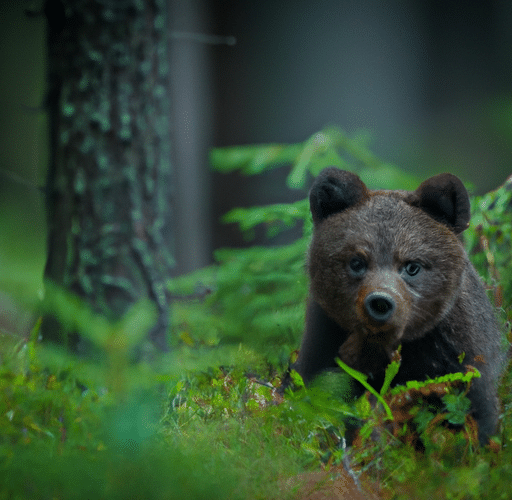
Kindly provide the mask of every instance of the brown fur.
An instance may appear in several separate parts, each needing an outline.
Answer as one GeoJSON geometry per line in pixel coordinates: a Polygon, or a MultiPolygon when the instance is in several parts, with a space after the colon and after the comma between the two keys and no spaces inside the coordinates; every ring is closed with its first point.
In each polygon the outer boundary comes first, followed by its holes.
{"type": "Polygon", "coordinates": [[[469,395],[483,442],[495,431],[499,410],[496,386],[502,363],[501,338],[489,301],[474,269],[470,263],[458,235],[467,228],[470,214],[468,193],[458,178],[449,174],[442,174],[426,181],[415,191],[371,191],[353,174],[330,167],[320,174],[309,192],[314,229],[308,260],[310,291],[304,338],[295,368],[308,383],[320,371],[334,367],[334,358],[338,356],[347,364],[367,374],[371,383],[378,388],[382,383],[384,371],[394,350],[402,344],[402,364],[394,383],[399,384],[411,379],[420,380],[464,370],[467,364],[478,367],[483,377],[473,382],[469,395]],[[465,354],[463,364],[458,359],[460,354],[465,354]]]}

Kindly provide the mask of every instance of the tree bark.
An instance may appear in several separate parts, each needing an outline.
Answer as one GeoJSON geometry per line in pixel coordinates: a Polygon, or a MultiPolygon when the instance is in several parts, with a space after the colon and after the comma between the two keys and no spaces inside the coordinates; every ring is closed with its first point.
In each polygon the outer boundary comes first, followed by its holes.
{"type": "MultiPolygon", "coordinates": [[[[169,307],[165,284],[173,264],[170,241],[171,231],[171,169],[168,84],[168,68],[166,0],[47,0],[44,11],[48,19],[49,103],[51,138],[51,154],[47,185],[48,233],[48,253],[45,278],[84,298],[94,310],[113,320],[120,318],[132,304],[143,298],[150,298],[159,310],[158,322],[150,333],[151,340],[161,349],[165,349],[169,307]]],[[[77,347],[77,333],[64,332],[57,322],[48,320],[43,327],[43,338],[77,347]]]]}

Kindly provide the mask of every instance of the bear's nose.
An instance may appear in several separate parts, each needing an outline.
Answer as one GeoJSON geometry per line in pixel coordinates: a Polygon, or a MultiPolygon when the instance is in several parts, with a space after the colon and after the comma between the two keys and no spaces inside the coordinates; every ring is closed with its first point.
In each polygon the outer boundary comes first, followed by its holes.
{"type": "Polygon", "coordinates": [[[382,292],[372,292],[365,298],[364,305],[370,317],[374,320],[380,322],[385,322],[390,319],[394,312],[396,306],[394,300],[389,294],[382,292]]]}

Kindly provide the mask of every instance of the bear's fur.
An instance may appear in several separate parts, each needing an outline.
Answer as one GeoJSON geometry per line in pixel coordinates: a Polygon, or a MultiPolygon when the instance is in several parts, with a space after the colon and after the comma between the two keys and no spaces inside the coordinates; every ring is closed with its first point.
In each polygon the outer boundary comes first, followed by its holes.
{"type": "Polygon", "coordinates": [[[310,204],[314,228],[308,259],[310,286],[305,332],[297,361],[293,367],[303,378],[306,384],[321,371],[336,367],[335,358],[368,375],[370,383],[378,390],[382,385],[385,369],[393,352],[402,344],[400,369],[392,385],[403,384],[409,380],[422,380],[465,370],[467,364],[476,367],[483,376],[473,380],[468,396],[472,404],[472,413],[478,423],[480,442],[484,444],[496,429],[499,412],[497,384],[503,362],[501,337],[490,302],[475,270],[469,260],[458,235],[468,227],[470,212],[468,193],[459,179],[451,174],[441,174],[425,181],[414,192],[369,190],[355,174],[329,166],[320,173],[310,191],[310,204]]]}

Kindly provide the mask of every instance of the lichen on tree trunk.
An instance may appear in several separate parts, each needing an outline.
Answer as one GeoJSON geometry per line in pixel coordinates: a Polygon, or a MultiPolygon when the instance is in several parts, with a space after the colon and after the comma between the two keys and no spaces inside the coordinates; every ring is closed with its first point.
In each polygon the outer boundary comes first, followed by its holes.
{"type": "MultiPolygon", "coordinates": [[[[48,19],[49,105],[51,136],[51,154],[47,186],[49,234],[45,278],[84,298],[93,309],[113,320],[121,317],[132,304],[143,298],[150,298],[158,308],[160,318],[149,336],[158,347],[165,348],[165,335],[168,325],[168,300],[164,286],[173,262],[170,250],[171,222],[171,179],[168,83],[169,73],[167,52],[165,0],[52,0],[45,10],[48,19]]],[[[50,320],[43,329],[43,337],[63,343],[65,336],[50,320]]],[[[76,335],[72,335],[71,345],[77,342],[76,335]]]]}

